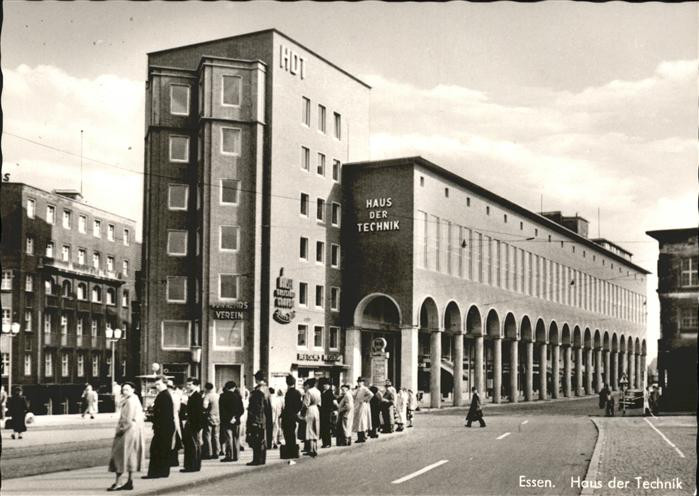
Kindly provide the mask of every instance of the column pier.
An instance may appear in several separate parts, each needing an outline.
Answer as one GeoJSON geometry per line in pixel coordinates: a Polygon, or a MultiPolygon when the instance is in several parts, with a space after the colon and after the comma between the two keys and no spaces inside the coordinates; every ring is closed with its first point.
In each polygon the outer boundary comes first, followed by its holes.
{"type": "Polygon", "coordinates": [[[635,353],[628,353],[628,371],[629,389],[636,389],[635,378],[635,353]]]}
{"type": "Polygon", "coordinates": [[[548,398],[547,393],[547,343],[540,343],[540,352],[539,375],[539,396],[540,400],[545,400],[548,398]]]}
{"type": "MultiPolygon", "coordinates": [[[[413,326],[403,326],[401,330],[401,386],[417,392],[418,345],[418,328],[413,326]]],[[[355,374],[350,377],[354,380],[358,374],[355,374]]]]}
{"type": "Polygon", "coordinates": [[[593,375],[593,349],[587,349],[586,352],[585,382],[585,394],[589,395],[593,393],[592,381],[593,375]]]}
{"type": "Polygon", "coordinates": [[[603,366],[602,349],[600,348],[595,350],[596,356],[595,377],[596,387],[596,392],[598,393],[602,390],[603,370],[603,366]]]}
{"type": "Polygon", "coordinates": [[[525,401],[533,401],[533,365],[534,343],[530,341],[526,341],[526,358],[525,381],[525,401]]]}
{"type": "MultiPolygon", "coordinates": [[[[357,328],[351,327],[345,330],[345,362],[349,367],[348,374],[349,372],[350,381],[355,381],[362,373],[361,339],[361,330],[357,328]]],[[[417,369],[417,349],[415,350],[416,364],[417,369]]],[[[417,385],[417,381],[415,381],[415,385],[417,385]]]]}
{"type": "Polygon", "coordinates": [[[430,404],[431,408],[441,408],[441,360],[442,356],[441,345],[441,334],[440,330],[431,330],[430,335],[430,404]]]}
{"type": "Polygon", "coordinates": [[[513,403],[517,403],[519,398],[518,381],[518,340],[514,340],[510,342],[510,401],[513,403]]]}
{"type": "Polygon", "coordinates": [[[454,345],[454,363],[453,376],[454,380],[453,401],[454,406],[460,406],[463,402],[463,367],[464,345],[464,335],[460,332],[453,335],[454,345]]]}
{"type": "Polygon", "coordinates": [[[610,388],[614,391],[618,391],[618,351],[610,351],[611,359],[610,357],[611,365],[611,381],[610,388]]]}
{"type": "Polygon", "coordinates": [[[560,347],[557,343],[552,346],[551,354],[552,364],[551,368],[552,380],[552,386],[551,397],[555,399],[559,398],[560,383],[559,378],[559,365],[560,359],[559,357],[560,347]]]}
{"type": "Polygon", "coordinates": [[[636,388],[640,390],[643,386],[642,376],[643,377],[641,366],[641,357],[640,353],[635,355],[636,359],[635,367],[636,373],[636,388]]]}
{"type": "Polygon", "coordinates": [[[474,338],[475,352],[475,378],[474,376],[475,383],[472,387],[476,387],[479,394],[483,397],[485,388],[484,373],[484,339],[481,335],[474,338]]]}
{"type": "Polygon", "coordinates": [[[582,370],[583,354],[583,350],[581,346],[576,349],[576,361],[575,365],[576,375],[576,390],[575,392],[577,396],[583,396],[583,374],[582,370]]]}
{"type": "Polygon", "coordinates": [[[571,375],[571,356],[572,350],[570,345],[566,345],[563,347],[564,367],[564,373],[563,392],[565,397],[569,397],[573,396],[572,392],[571,375]]]}
{"type": "Polygon", "coordinates": [[[502,339],[498,337],[499,338],[493,339],[493,403],[501,403],[502,378],[502,339]]]}

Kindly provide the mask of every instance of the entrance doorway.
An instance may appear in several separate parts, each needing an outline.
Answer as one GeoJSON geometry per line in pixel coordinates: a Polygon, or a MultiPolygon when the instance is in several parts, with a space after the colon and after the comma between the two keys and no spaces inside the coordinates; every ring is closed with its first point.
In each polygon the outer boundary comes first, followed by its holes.
{"type": "Polygon", "coordinates": [[[214,385],[217,391],[222,389],[226,382],[233,381],[240,387],[241,381],[241,364],[214,364],[215,374],[215,383],[214,385]]]}

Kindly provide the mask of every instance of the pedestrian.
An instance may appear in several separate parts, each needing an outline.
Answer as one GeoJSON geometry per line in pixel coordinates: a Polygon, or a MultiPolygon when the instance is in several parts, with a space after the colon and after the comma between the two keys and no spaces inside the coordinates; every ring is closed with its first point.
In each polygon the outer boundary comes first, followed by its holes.
{"type": "Polygon", "coordinates": [[[3,422],[5,421],[5,411],[7,407],[7,391],[5,391],[5,386],[0,385],[0,421],[3,422]]]}
{"type": "Polygon", "coordinates": [[[298,446],[296,436],[296,429],[298,418],[303,402],[301,393],[295,387],[296,381],[295,377],[289,374],[286,377],[287,390],[284,399],[284,404],[281,415],[281,426],[283,431],[284,443],[285,443],[282,458],[298,458],[299,454],[298,446]]]}
{"type": "Polygon", "coordinates": [[[354,404],[353,431],[357,433],[358,438],[357,441],[358,443],[366,441],[366,433],[370,430],[372,425],[371,420],[369,403],[373,395],[369,389],[364,384],[364,379],[360,376],[357,380],[357,386],[354,393],[354,404]]]}
{"type": "Polygon", "coordinates": [[[321,392],[315,387],[316,381],[314,377],[307,380],[308,388],[304,397],[304,404],[306,408],[305,420],[306,424],[306,434],[305,438],[308,444],[307,454],[312,457],[317,456],[317,445],[320,434],[320,414],[319,407],[322,401],[321,392]]]}
{"type": "Polygon", "coordinates": [[[408,423],[407,427],[412,429],[413,425],[414,413],[417,407],[417,400],[416,396],[412,390],[413,389],[408,389],[408,404],[406,414],[408,423]]]}
{"type": "Polygon", "coordinates": [[[474,386],[472,389],[472,399],[469,410],[466,417],[466,427],[470,427],[473,420],[478,420],[480,427],[486,427],[486,423],[483,419],[483,415],[481,401],[480,397],[476,388],[474,386]]]}
{"type": "Polygon", "coordinates": [[[606,407],[607,395],[608,388],[606,382],[601,389],[598,394],[598,405],[600,409],[605,409],[606,407]]]}
{"type": "Polygon", "coordinates": [[[398,432],[403,431],[405,425],[407,421],[407,408],[408,396],[407,392],[405,388],[401,388],[397,391],[396,398],[395,406],[396,414],[396,431],[398,432]]]}
{"type": "Polygon", "coordinates": [[[271,449],[277,449],[281,444],[281,415],[284,405],[283,391],[279,389],[270,388],[270,398],[272,410],[272,444],[271,449]]]}
{"type": "Polygon", "coordinates": [[[173,421],[175,426],[174,443],[170,455],[170,466],[173,467],[179,466],[179,450],[183,448],[182,435],[183,429],[181,412],[183,409],[183,395],[181,390],[179,387],[175,387],[174,383],[171,379],[167,379],[167,388],[173,403],[173,421]]]}
{"type": "Polygon", "coordinates": [[[650,410],[653,415],[657,415],[658,411],[660,395],[659,389],[657,384],[653,384],[650,395],[649,404],[650,410]]]}
{"type": "Polygon", "coordinates": [[[338,404],[334,396],[327,378],[322,378],[319,380],[321,389],[320,422],[320,435],[322,443],[321,448],[327,448],[332,446],[332,431],[331,427],[332,423],[332,412],[338,409],[338,404]]]}
{"type": "MultiPolygon", "coordinates": [[[[247,375],[243,375],[243,380],[240,385],[240,393],[242,398],[244,410],[243,416],[241,417],[240,430],[240,439],[247,440],[247,420],[249,401],[250,391],[246,388],[247,379],[247,375]]],[[[240,445],[240,451],[244,451],[244,446],[242,442],[240,445]]]]}
{"type": "Polygon", "coordinates": [[[266,420],[265,429],[265,441],[267,449],[272,449],[273,445],[273,428],[274,424],[272,402],[274,388],[266,388],[265,391],[267,400],[265,403],[265,422],[266,420]]]}
{"type": "Polygon", "coordinates": [[[184,466],[181,472],[195,472],[200,471],[201,467],[202,453],[202,440],[201,433],[205,420],[203,401],[200,391],[200,381],[196,378],[192,377],[187,379],[185,385],[188,396],[185,409],[186,415],[186,420],[183,433],[184,457],[184,466]]]}
{"type": "Polygon", "coordinates": [[[220,450],[219,439],[220,420],[219,407],[219,396],[212,383],[208,382],[204,385],[205,393],[203,399],[203,405],[205,413],[205,421],[203,427],[203,436],[202,459],[218,459],[220,450]]]}
{"type": "MultiPolygon", "coordinates": [[[[84,408],[82,412],[82,417],[84,418],[86,414],[90,416],[91,419],[94,419],[94,414],[98,413],[98,395],[96,391],[94,391],[91,385],[87,384],[83,392],[82,396],[84,408]]],[[[115,412],[116,410],[116,404],[115,406],[115,412]]]]}
{"type": "Polygon", "coordinates": [[[23,396],[21,386],[12,386],[12,394],[7,402],[8,414],[10,418],[9,425],[5,424],[7,428],[12,428],[13,432],[10,437],[13,439],[22,439],[22,433],[27,432],[26,421],[26,417],[29,407],[27,399],[23,396]]]}
{"type": "Polygon", "coordinates": [[[224,446],[224,457],[220,462],[231,462],[238,461],[240,446],[240,428],[241,418],[244,412],[242,397],[234,381],[228,381],[224,386],[223,393],[220,395],[219,402],[221,429],[225,439],[224,446]]]}
{"type": "Polygon", "coordinates": [[[150,457],[148,471],[146,478],[167,478],[170,474],[170,469],[171,453],[175,445],[176,432],[173,400],[168,390],[166,377],[161,377],[156,380],[154,385],[158,393],[154,401],[152,412],[153,437],[150,446],[150,457]]]}
{"type": "Polygon", "coordinates": [[[383,433],[393,433],[394,429],[395,404],[396,398],[396,391],[390,380],[385,380],[385,387],[382,402],[383,424],[383,433]]]}
{"type": "Polygon", "coordinates": [[[246,465],[264,465],[266,462],[266,442],[267,412],[271,410],[268,390],[265,387],[264,375],[261,371],[257,371],[254,376],[256,381],[256,386],[250,395],[247,416],[247,442],[253,451],[253,460],[246,465]]]}
{"type": "Polygon", "coordinates": [[[607,387],[606,400],[606,416],[611,416],[611,417],[615,416],[615,402],[614,397],[612,391],[608,388],[607,387]]]}
{"type": "Polygon", "coordinates": [[[338,412],[337,445],[340,446],[351,445],[352,437],[352,432],[354,409],[354,401],[349,384],[343,384],[341,387],[341,399],[338,406],[338,412]]]}
{"type": "Polygon", "coordinates": [[[111,457],[109,463],[109,471],[117,473],[114,484],[108,488],[109,491],[120,490],[133,490],[132,473],[140,471],[145,462],[145,443],[143,431],[144,427],[144,414],[142,405],[135,393],[135,385],[130,382],[124,382],[121,389],[122,399],[119,409],[120,413],[112,448],[111,457]],[[121,482],[121,476],[125,473],[129,474],[126,482],[121,482]]]}
{"type": "Polygon", "coordinates": [[[381,412],[383,395],[377,386],[373,385],[369,389],[373,395],[370,401],[371,428],[369,431],[369,437],[378,439],[381,428],[381,412]]]}

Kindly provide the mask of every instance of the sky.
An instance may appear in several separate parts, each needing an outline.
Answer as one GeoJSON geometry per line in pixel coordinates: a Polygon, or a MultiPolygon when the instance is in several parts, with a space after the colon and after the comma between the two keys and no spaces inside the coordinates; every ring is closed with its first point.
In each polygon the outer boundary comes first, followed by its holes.
{"type": "MultiPolygon", "coordinates": [[[[2,42],[3,173],[11,173],[11,179],[44,188],[80,188],[82,129],[83,191],[87,203],[140,221],[142,213],[144,101],[147,52],[275,27],[371,85],[370,160],[419,154],[531,210],[561,210],[590,220],[590,235],[606,237],[634,254],[633,262],[655,272],[658,243],[644,234],[647,230],[697,226],[697,59],[698,5],[694,3],[599,4],[566,2],[514,3],[299,3],[21,2],[5,1],[2,42]]],[[[656,276],[648,277],[649,356],[655,354],[659,323],[656,276]]]]}

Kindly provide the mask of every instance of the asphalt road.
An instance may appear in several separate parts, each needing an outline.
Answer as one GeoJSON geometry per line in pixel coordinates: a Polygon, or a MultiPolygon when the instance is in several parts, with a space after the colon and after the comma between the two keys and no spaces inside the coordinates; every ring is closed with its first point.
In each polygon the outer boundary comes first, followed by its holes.
{"type": "Polygon", "coordinates": [[[409,435],[385,442],[374,442],[314,459],[304,458],[295,465],[278,465],[221,481],[200,485],[193,491],[197,494],[444,494],[501,495],[553,494],[558,495],[579,494],[579,489],[570,488],[570,478],[576,476],[584,478],[596,439],[596,430],[587,415],[600,413],[595,409],[596,399],[545,405],[519,405],[486,409],[487,428],[464,428],[464,410],[440,411],[418,415],[416,426],[409,435]],[[540,482],[550,487],[522,487],[520,476],[535,483],[540,482]]]}

